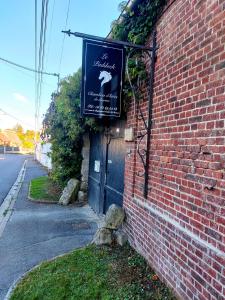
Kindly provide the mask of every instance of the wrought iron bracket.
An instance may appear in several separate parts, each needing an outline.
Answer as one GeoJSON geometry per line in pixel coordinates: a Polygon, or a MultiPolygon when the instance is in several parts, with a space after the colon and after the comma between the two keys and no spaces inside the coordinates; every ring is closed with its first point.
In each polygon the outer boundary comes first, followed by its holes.
{"type": "MultiPolygon", "coordinates": [[[[148,49],[140,49],[146,53],[151,61],[150,68],[149,76],[148,95],[148,110],[147,121],[145,118],[139,103],[136,98],[136,92],[134,87],[130,79],[129,73],[128,62],[131,56],[137,49],[132,50],[127,58],[127,67],[126,67],[128,78],[132,91],[133,97],[135,104],[135,109],[134,114],[137,115],[138,119],[143,121],[143,129],[136,133],[137,150],[136,150],[141,160],[143,166],[143,170],[141,173],[140,171],[136,173],[137,176],[144,177],[144,187],[143,194],[145,198],[147,198],[149,189],[148,185],[149,181],[149,173],[150,151],[150,144],[152,124],[152,111],[153,103],[154,83],[155,63],[156,59],[157,43],[157,38],[156,31],[153,32],[153,38],[152,47],[148,49]],[[146,142],[143,148],[143,141],[146,137],[146,142]],[[137,107],[137,112],[135,111],[137,107]]],[[[139,83],[137,82],[136,88],[139,88],[139,83]]]]}
{"type": "MultiPolygon", "coordinates": [[[[152,107],[153,103],[154,81],[155,65],[157,48],[157,44],[156,31],[153,32],[153,38],[152,47],[147,47],[143,45],[139,45],[127,42],[106,38],[75,32],[71,32],[71,30],[61,31],[69,36],[73,35],[76,37],[98,41],[116,44],[124,46],[124,47],[133,48],[132,52],[138,50],[148,54],[151,60],[149,77],[148,94],[148,115],[146,120],[138,102],[136,99],[134,88],[130,80],[130,84],[132,89],[133,97],[135,101],[135,105],[137,105],[138,113],[139,118],[143,121],[144,129],[139,132],[136,137],[137,139],[137,152],[142,162],[143,166],[143,174],[137,174],[144,176],[144,189],[143,194],[146,199],[147,197],[149,188],[148,187],[149,178],[150,144],[151,133],[152,123],[152,107]],[[145,148],[141,148],[142,141],[146,136],[146,144],[145,148]]],[[[127,64],[128,78],[129,80],[129,73],[128,66],[127,64]]],[[[127,63],[130,56],[128,54],[127,63]]]]}
{"type": "Polygon", "coordinates": [[[102,42],[111,43],[124,46],[127,47],[134,48],[142,50],[152,50],[152,48],[148,48],[148,47],[131,43],[122,41],[109,38],[105,38],[97,36],[87,34],[78,32],[71,32],[71,30],[66,30],[68,31],[62,30],[62,33],[64,33],[68,35],[68,36],[73,35],[73,36],[85,39],[93,40],[102,42]]]}

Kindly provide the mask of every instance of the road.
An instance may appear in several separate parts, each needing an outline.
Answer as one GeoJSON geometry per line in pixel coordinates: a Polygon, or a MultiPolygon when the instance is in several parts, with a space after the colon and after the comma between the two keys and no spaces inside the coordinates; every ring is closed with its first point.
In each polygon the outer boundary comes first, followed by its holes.
{"type": "Polygon", "coordinates": [[[28,156],[27,155],[13,154],[0,154],[0,206],[8,193],[10,189],[16,180],[16,179],[24,161],[28,156]]]}

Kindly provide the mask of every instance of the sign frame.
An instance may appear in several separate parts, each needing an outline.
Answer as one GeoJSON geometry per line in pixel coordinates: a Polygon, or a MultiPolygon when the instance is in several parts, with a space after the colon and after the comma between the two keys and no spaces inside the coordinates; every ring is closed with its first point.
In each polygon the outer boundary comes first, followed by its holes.
{"type": "MultiPolygon", "coordinates": [[[[89,39],[83,39],[82,79],[81,100],[81,115],[85,117],[93,117],[102,119],[102,118],[106,119],[107,118],[112,119],[121,117],[122,109],[122,99],[123,85],[125,69],[125,50],[124,46],[111,43],[97,41],[89,39]],[[92,93],[93,92],[88,91],[88,89],[91,85],[90,81],[94,78],[87,73],[94,72],[96,66],[97,67],[96,72],[97,74],[97,70],[103,73],[110,74],[111,78],[113,81],[113,77],[110,73],[114,72],[114,78],[116,74],[119,79],[116,86],[116,89],[111,90],[111,92],[105,94],[98,91],[92,93]],[[96,61],[100,64],[95,65],[93,64],[97,62],[90,62],[90,56],[93,60],[93,52],[89,54],[88,51],[95,49],[95,48],[100,51],[110,51],[118,55],[113,59],[114,64],[112,65],[104,64],[104,62],[96,61]],[[118,63],[116,60],[120,59],[119,64],[119,69],[116,73],[113,69],[118,63]],[[100,103],[109,102],[108,106],[100,103]],[[107,72],[106,68],[109,68],[109,72],[107,72]],[[108,97],[108,99],[104,99],[104,97],[108,97]],[[97,100],[98,95],[100,100],[97,100]],[[96,101],[97,105],[93,102],[96,101]],[[89,93],[93,94],[88,95],[89,93]],[[99,101],[99,105],[97,102],[99,101]]],[[[92,88],[97,89],[93,85],[92,88]]],[[[96,59],[100,59],[97,56],[96,59]]]]}

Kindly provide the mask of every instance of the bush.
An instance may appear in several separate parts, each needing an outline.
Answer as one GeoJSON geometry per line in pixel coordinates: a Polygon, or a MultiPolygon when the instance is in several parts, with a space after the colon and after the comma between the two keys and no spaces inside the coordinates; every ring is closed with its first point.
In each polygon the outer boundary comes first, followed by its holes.
{"type": "Polygon", "coordinates": [[[82,160],[81,152],[82,146],[82,134],[89,128],[97,129],[97,125],[93,119],[83,119],[80,115],[80,103],[81,81],[81,70],[79,69],[74,75],[69,76],[60,82],[60,92],[52,94],[52,100],[45,116],[43,123],[44,132],[43,130],[42,138],[47,138],[52,145],[51,149],[52,149],[51,155],[53,168],[51,174],[51,178],[56,182],[62,186],[64,186],[67,180],[71,178],[80,179],[80,172],[82,160]]]}

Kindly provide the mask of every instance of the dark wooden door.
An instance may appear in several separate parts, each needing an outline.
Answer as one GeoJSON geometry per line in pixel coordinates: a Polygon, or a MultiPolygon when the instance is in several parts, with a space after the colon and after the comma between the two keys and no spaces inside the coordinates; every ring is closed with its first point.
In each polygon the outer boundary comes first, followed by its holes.
{"type": "Polygon", "coordinates": [[[102,134],[100,133],[96,133],[94,134],[90,134],[90,148],[89,169],[88,190],[88,200],[90,205],[94,210],[95,212],[100,213],[101,211],[100,205],[101,193],[101,178],[102,161],[103,153],[102,134]]]}
{"type": "Polygon", "coordinates": [[[124,134],[124,121],[117,121],[114,125],[109,127],[108,129],[101,133],[90,134],[90,152],[89,175],[89,192],[88,197],[90,206],[98,213],[105,213],[110,205],[114,203],[122,207],[123,201],[124,179],[125,151],[124,134]]]}

